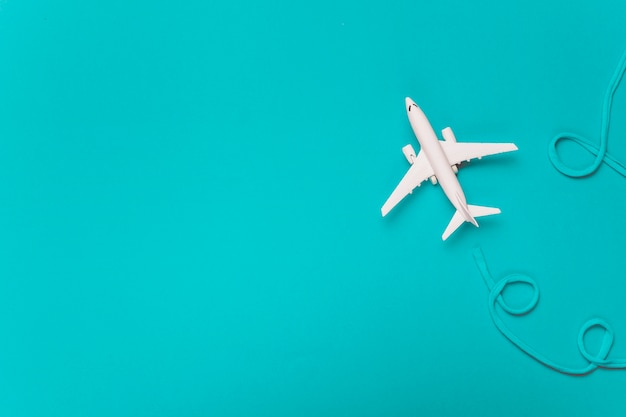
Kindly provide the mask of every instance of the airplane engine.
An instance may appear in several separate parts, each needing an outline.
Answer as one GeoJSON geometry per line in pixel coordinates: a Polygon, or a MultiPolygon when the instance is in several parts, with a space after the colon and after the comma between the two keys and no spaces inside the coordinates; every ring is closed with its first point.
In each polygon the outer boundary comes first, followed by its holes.
{"type": "Polygon", "coordinates": [[[433,185],[436,185],[438,181],[436,176],[434,175],[430,177],[430,180],[433,185]]]}
{"type": "Polygon", "coordinates": [[[454,134],[451,128],[449,127],[447,127],[442,130],[442,135],[445,141],[448,142],[456,143],[456,139],[454,134]]]}
{"type": "Polygon", "coordinates": [[[402,148],[402,151],[404,155],[407,160],[411,165],[415,162],[416,158],[416,154],[414,148],[409,144],[402,148]]]}
{"type": "Polygon", "coordinates": [[[456,165],[452,165],[451,167],[454,174],[458,174],[458,166],[456,165]]]}

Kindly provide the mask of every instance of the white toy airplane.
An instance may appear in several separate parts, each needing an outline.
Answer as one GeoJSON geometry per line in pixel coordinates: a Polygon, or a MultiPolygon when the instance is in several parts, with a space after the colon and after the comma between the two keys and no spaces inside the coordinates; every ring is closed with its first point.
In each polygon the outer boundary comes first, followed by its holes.
{"type": "Polygon", "coordinates": [[[478,223],[474,218],[501,213],[498,208],[468,205],[464,194],[456,175],[458,171],[457,164],[471,159],[505,152],[514,151],[518,149],[514,143],[457,143],[452,130],[448,127],[442,130],[444,141],[439,140],[424,113],[408,96],[406,102],[408,117],[413,130],[421,147],[420,153],[416,154],[410,143],[401,149],[411,166],[408,171],[382,207],[381,211],[384,216],[405,197],[409,194],[424,181],[429,178],[434,186],[438,181],[456,211],[441,238],[445,241],[464,221],[469,222],[478,227],[478,223]]]}

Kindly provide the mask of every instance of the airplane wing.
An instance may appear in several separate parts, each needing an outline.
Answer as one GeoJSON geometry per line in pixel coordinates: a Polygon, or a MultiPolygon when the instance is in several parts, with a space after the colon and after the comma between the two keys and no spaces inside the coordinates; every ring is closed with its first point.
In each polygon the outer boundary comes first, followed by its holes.
{"type": "Polygon", "coordinates": [[[434,174],[433,170],[424,154],[420,150],[414,162],[409,169],[398,185],[394,190],[381,209],[382,216],[384,216],[407,195],[409,194],[424,181],[434,174]]]}
{"type": "Polygon", "coordinates": [[[441,141],[442,146],[450,164],[453,165],[476,158],[480,158],[484,156],[513,151],[518,149],[516,145],[512,143],[473,143],[441,141]]]}

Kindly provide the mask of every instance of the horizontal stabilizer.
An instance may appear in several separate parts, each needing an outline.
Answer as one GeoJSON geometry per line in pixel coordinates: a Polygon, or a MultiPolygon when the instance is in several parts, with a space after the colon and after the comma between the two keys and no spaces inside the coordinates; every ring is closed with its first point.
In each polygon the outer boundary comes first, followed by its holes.
{"type": "Polygon", "coordinates": [[[501,210],[498,208],[482,206],[470,205],[468,205],[469,210],[472,216],[475,217],[482,217],[490,215],[500,214],[501,210]]]}
{"type": "Polygon", "coordinates": [[[461,224],[465,221],[460,211],[456,209],[456,211],[444,232],[442,236],[442,240],[446,240],[461,224]]]}
{"type": "Polygon", "coordinates": [[[478,225],[473,218],[478,217],[482,217],[501,213],[499,208],[471,205],[467,206],[469,213],[471,215],[471,219],[465,219],[461,211],[457,210],[456,211],[447,227],[442,236],[442,240],[446,240],[452,233],[458,229],[464,221],[473,222],[478,228],[478,225]]]}

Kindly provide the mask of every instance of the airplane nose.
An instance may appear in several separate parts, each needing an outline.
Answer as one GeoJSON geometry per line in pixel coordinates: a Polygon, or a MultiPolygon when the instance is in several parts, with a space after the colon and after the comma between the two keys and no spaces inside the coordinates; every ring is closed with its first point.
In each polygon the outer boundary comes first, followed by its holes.
{"type": "Polygon", "coordinates": [[[410,111],[410,107],[413,106],[418,107],[412,99],[408,97],[405,98],[405,103],[408,111],[409,109],[410,111]]]}

